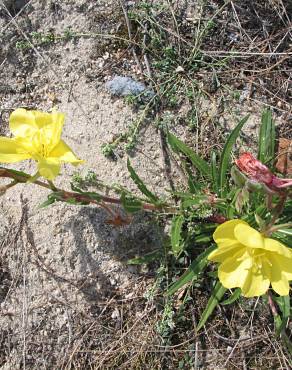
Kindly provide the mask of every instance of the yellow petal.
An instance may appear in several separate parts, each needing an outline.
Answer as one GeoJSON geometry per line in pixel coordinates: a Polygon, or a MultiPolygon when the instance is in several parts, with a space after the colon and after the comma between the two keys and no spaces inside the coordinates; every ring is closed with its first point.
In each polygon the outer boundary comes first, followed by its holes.
{"type": "Polygon", "coordinates": [[[241,289],[242,289],[242,295],[246,297],[253,297],[260,296],[266,293],[270,285],[270,281],[268,277],[264,275],[261,269],[260,269],[255,272],[251,268],[247,277],[244,284],[241,289]]]}
{"type": "Polygon", "coordinates": [[[49,180],[54,180],[55,177],[59,174],[60,170],[60,162],[58,159],[54,158],[47,158],[39,161],[38,166],[38,171],[40,174],[42,176],[49,180]]]}
{"type": "Polygon", "coordinates": [[[234,230],[234,234],[237,240],[244,245],[251,248],[263,248],[264,246],[264,239],[262,235],[256,230],[252,228],[247,224],[239,224],[235,226],[234,230]]]}
{"type": "Polygon", "coordinates": [[[13,134],[14,136],[19,137],[24,137],[31,136],[38,130],[38,126],[36,125],[34,111],[27,111],[26,109],[20,108],[12,112],[9,119],[9,124],[10,130],[13,134]]]}
{"type": "Polygon", "coordinates": [[[288,280],[292,280],[292,263],[291,259],[277,254],[273,252],[267,252],[267,255],[270,262],[271,268],[271,281],[272,287],[279,295],[284,296],[289,294],[289,285],[288,280]]]}
{"type": "MultiPolygon", "coordinates": [[[[291,259],[291,263],[292,261],[292,252],[290,249],[280,242],[276,240],[269,238],[264,238],[264,249],[275,252],[286,257],[291,259]]],[[[292,270],[292,265],[291,268],[292,270]]]]}
{"type": "Polygon", "coordinates": [[[83,163],[84,161],[77,158],[73,152],[67,144],[62,140],[60,140],[56,147],[50,152],[49,157],[54,158],[58,158],[60,161],[72,163],[72,164],[77,165],[83,163]]]}
{"type": "Polygon", "coordinates": [[[52,149],[58,144],[60,140],[65,118],[65,114],[55,111],[51,113],[41,113],[43,114],[47,114],[49,117],[49,122],[46,121],[46,118],[38,117],[36,117],[36,121],[39,127],[43,137],[43,139],[52,149]],[[43,126],[42,124],[43,121],[43,126]]]}
{"type": "Polygon", "coordinates": [[[44,112],[38,111],[30,111],[25,109],[19,108],[14,111],[10,116],[9,125],[10,125],[10,129],[14,136],[18,137],[27,138],[32,137],[39,131],[41,131],[45,141],[50,144],[54,146],[58,143],[60,139],[65,117],[64,114],[55,111],[51,113],[44,112]]]}
{"type": "Polygon", "coordinates": [[[242,288],[248,276],[249,270],[252,266],[252,259],[248,258],[240,259],[243,255],[242,250],[241,252],[225,260],[219,267],[218,272],[218,276],[220,281],[225,288],[233,288],[238,287],[242,288]]]}
{"type": "Polygon", "coordinates": [[[241,220],[231,220],[225,222],[216,228],[215,233],[214,231],[213,237],[215,241],[219,248],[224,247],[230,246],[234,244],[238,244],[238,242],[235,237],[234,232],[235,227],[238,225],[247,225],[247,223],[241,220]]]}
{"type": "Polygon", "coordinates": [[[277,280],[274,280],[271,282],[273,290],[278,294],[281,296],[285,296],[289,295],[289,283],[285,275],[282,275],[281,279],[277,280]]]}
{"type": "Polygon", "coordinates": [[[218,248],[211,252],[208,256],[208,260],[210,260],[214,262],[223,262],[228,258],[233,257],[235,253],[239,252],[241,248],[245,248],[245,247],[238,243],[237,244],[229,246],[223,248],[218,248]]]}
{"type": "Polygon", "coordinates": [[[273,279],[278,279],[282,276],[281,275],[285,274],[288,280],[292,280],[292,258],[290,257],[288,258],[285,256],[270,252],[268,252],[267,255],[272,266],[273,275],[273,279]]]}
{"type": "Polygon", "coordinates": [[[16,140],[4,137],[0,137],[0,162],[5,163],[13,163],[21,161],[27,159],[31,158],[31,155],[23,151],[23,149],[16,140]]]}
{"type": "Polygon", "coordinates": [[[272,267],[273,267],[271,262],[268,257],[268,255],[266,255],[261,258],[262,263],[262,270],[264,275],[271,281],[272,279],[272,267]]]}

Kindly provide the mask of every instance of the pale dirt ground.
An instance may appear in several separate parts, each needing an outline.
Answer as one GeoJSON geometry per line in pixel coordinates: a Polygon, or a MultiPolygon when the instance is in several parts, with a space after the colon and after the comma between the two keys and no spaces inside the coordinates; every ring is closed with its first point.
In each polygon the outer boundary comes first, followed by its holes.
{"type": "MultiPolygon", "coordinates": [[[[54,356],[62,358],[66,347],[75,335],[70,328],[70,317],[76,310],[87,312],[100,303],[102,308],[107,297],[121,292],[124,296],[132,297],[139,282],[139,273],[125,264],[128,257],[152,248],[159,242],[159,229],[144,217],[138,216],[130,226],[119,229],[106,224],[108,217],[104,212],[90,207],[82,208],[59,204],[40,210],[36,207],[46,198],[47,192],[33,186],[20,186],[9,191],[1,198],[1,237],[13,238],[15,225],[20,225],[24,202],[27,207],[27,225],[20,234],[17,242],[6,246],[4,251],[7,282],[16,282],[1,298],[1,315],[0,324],[3,332],[11,342],[7,359],[0,361],[5,369],[16,369],[23,366],[23,356],[19,340],[26,338],[29,343],[33,336],[37,342],[53,342],[53,332],[66,330],[53,350],[54,356]],[[36,250],[32,250],[25,231],[28,226],[32,232],[36,250]],[[44,271],[44,267],[70,281],[65,282],[44,271]]],[[[29,62],[31,70],[26,73],[23,60],[14,54],[12,35],[2,52],[2,85],[15,89],[18,93],[1,95],[1,109],[11,109],[28,104],[30,108],[47,110],[53,108],[47,94],[51,89],[58,100],[57,108],[67,115],[63,138],[86,163],[81,170],[93,169],[106,183],[119,183],[133,188],[125,166],[126,157],[113,161],[106,160],[101,153],[100,146],[125,129],[136,115],[120,100],[112,98],[103,90],[103,80],[98,88],[95,81],[88,83],[83,70],[96,71],[97,67],[89,58],[93,50],[98,54],[99,42],[91,39],[78,41],[77,44],[58,45],[47,52],[41,52],[29,62]],[[35,86],[31,94],[26,91],[28,84],[35,86]],[[25,85],[23,93],[19,93],[21,83],[25,85]]],[[[87,2],[82,1],[60,5],[60,15],[48,14],[49,4],[32,0],[28,18],[16,17],[14,21],[25,27],[30,20],[33,26],[45,31],[52,27],[58,32],[69,26],[85,32],[88,22],[85,11],[78,13],[78,6],[88,7],[87,2]]],[[[149,158],[139,153],[132,160],[132,164],[145,179],[159,190],[166,184],[160,169],[162,165],[159,148],[159,136],[150,125],[143,134],[141,149],[150,154],[149,158]]],[[[0,20],[5,33],[13,35],[17,26],[9,17],[0,20]]],[[[75,169],[66,167],[57,182],[69,188],[70,175],[75,169]]],[[[27,162],[14,167],[32,173],[35,164],[27,162]]],[[[28,367],[50,366],[37,361],[43,361],[41,357],[28,367]]],[[[100,5],[91,2],[97,13],[100,5]]],[[[27,353],[28,364],[31,359],[27,353]]]]}
{"type": "MultiPolygon", "coordinates": [[[[103,211],[90,207],[82,208],[59,204],[41,210],[37,207],[46,197],[47,192],[33,185],[19,186],[2,195],[0,203],[2,251],[1,274],[3,286],[0,291],[1,314],[0,319],[2,351],[0,362],[3,370],[24,368],[35,369],[53,368],[50,363],[60,363],[69,353],[72,344],[81,334],[72,322],[72,318],[82,314],[94,317],[101,312],[106,301],[116,294],[126,300],[141,294],[141,282],[142,272],[125,264],[128,258],[152,249],[159,244],[162,232],[148,216],[137,215],[131,225],[121,228],[115,228],[105,223],[108,217],[103,211]],[[47,358],[45,352],[51,348],[51,358],[47,358]]],[[[104,89],[104,82],[119,71],[110,68],[111,53],[107,55],[103,40],[81,38],[75,41],[61,42],[43,49],[36,49],[25,55],[15,49],[15,41],[19,35],[25,36],[30,30],[63,32],[67,27],[84,32],[114,32],[118,25],[115,20],[115,14],[119,14],[117,1],[29,1],[18,15],[12,12],[9,1],[4,2],[14,17],[8,14],[5,7],[1,6],[0,21],[2,44],[0,52],[0,84],[1,132],[7,134],[7,116],[10,111],[18,107],[49,110],[54,106],[67,115],[63,138],[86,163],[81,170],[93,169],[100,179],[108,183],[116,182],[135,189],[126,170],[126,155],[120,152],[117,161],[108,160],[101,154],[100,146],[123,131],[135,117],[136,113],[120,99],[111,97],[104,89]],[[108,67],[108,73],[103,72],[108,67]]],[[[147,125],[140,137],[139,149],[131,159],[133,166],[154,190],[160,193],[169,185],[165,175],[159,135],[153,126],[147,125]]],[[[259,116],[256,111],[257,105],[250,105],[240,111],[254,112],[250,120],[249,132],[255,134],[259,116]]],[[[57,182],[69,188],[70,176],[75,169],[65,165],[57,182]]],[[[135,63],[128,55],[124,61],[124,73],[135,76],[135,63]]],[[[26,162],[14,167],[32,173],[35,164],[26,162]]],[[[222,118],[222,125],[231,125],[235,114],[222,118]]],[[[185,133],[183,129],[175,128],[182,138],[192,141],[185,133]]],[[[118,319],[114,308],[110,307],[113,323],[118,319]]],[[[148,283],[146,273],[143,288],[145,292],[148,283]]],[[[139,312],[132,314],[143,315],[143,307],[139,312]]]]}

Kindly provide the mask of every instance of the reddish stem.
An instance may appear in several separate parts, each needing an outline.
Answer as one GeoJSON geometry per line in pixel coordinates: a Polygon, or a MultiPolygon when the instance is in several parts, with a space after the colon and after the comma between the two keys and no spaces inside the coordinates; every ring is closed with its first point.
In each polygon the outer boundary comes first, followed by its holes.
{"type": "MultiPolygon", "coordinates": [[[[60,192],[64,200],[69,199],[74,199],[78,202],[87,202],[98,205],[105,209],[113,216],[115,215],[113,211],[104,203],[116,204],[117,205],[122,205],[121,199],[109,197],[108,196],[100,195],[101,200],[97,201],[84,194],[68,191],[55,187],[54,192],[60,192]]],[[[31,176],[27,174],[19,174],[15,172],[5,168],[0,168],[0,177],[13,178],[15,181],[14,185],[18,183],[25,183],[31,176]]],[[[172,207],[162,206],[158,206],[153,204],[147,203],[143,203],[142,206],[143,209],[149,211],[162,210],[170,212],[174,212],[176,209],[172,207]]],[[[31,183],[52,190],[51,185],[47,183],[43,182],[39,180],[37,180],[31,183]]],[[[8,187],[13,186],[12,182],[8,187]]]]}
{"type": "Polygon", "coordinates": [[[268,298],[268,302],[272,313],[275,318],[278,314],[276,307],[271,294],[269,290],[267,293],[268,298]]]}

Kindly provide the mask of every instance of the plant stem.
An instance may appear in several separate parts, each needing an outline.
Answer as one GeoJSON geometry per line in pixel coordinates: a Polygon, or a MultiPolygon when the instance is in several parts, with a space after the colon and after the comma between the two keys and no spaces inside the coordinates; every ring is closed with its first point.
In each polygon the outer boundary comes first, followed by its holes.
{"type": "Polygon", "coordinates": [[[48,180],[48,184],[49,184],[51,190],[53,191],[57,191],[57,189],[53,182],[50,180],[48,180]]]}
{"type": "MultiPolygon", "coordinates": [[[[98,205],[105,209],[113,216],[113,211],[109,211],[109,207],[104,203],[108,203],[118,205],[122,205],[122,201],[118,198],[114,198],[102,195],[100,195],[101,199],[100,201],[94,200],[88,195],[75,192],[67,191],[56,187],[52,182],[48,181],[48,183],[39,180],[35,180],[32,184],[40,186],[54,191],[59,193],[64,201],[74,198],[78,202],[86,202],[98,205]]],[[[31,176],[25,173],[7,169],[0,166],[0,177],[12,178],[14,180],[8,187],[14,186],[18,183],[26,183],[31,176]]],[[[173,207],[160,205],[156,205],[149,203],[143,203],[141,208],[147,211],[162,211],[172,213],[176,213],[177,209],[173,207]]]]}
{"type": "Polygon", "coordinates": [[[274,317],[278,316],[278,313],[274,302],[271,294],[270,291],[267,291],[268,301],[271,311],[274,317]]]}
{"type": "Polygon", "coordinates": [[[0,186],[0,195],[4,193],[5,193],[5,191],[14,186],[18,183],[17,181],[13,180],[12,182],[6,185],[2,186],[0,186]]]}
{"type": "Polygon", "coordinates": [[[284,193],[280,195],[280,199],[278,204],[277,205],[274,209],[274,213],[271,220],[269,224],[264,228],[263,233],[268,236],[271,234],[273,227],[276,222],[283,211],[288,195],[287,193],[284,193]]]}
{"type": "Polygon", "coordinates": [[[269,231],[269,233],[272,233],[280,229],[284,229],[287,228],[292,227],[292,223],[283,223],[285,224],[281,224],[275,225],[276,226],[270,228],[269,231]]]}

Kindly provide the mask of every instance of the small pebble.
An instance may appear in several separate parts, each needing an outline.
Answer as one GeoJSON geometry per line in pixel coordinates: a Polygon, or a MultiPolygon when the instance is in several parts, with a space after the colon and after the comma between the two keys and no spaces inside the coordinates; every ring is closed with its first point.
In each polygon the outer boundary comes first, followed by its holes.
{"type": "Polygon", "coordinates": [[[136,81],[130,77],[116,76],[105,84],[105,86],[112,95],[119,96],[129,96],[131,95],[136,96],[140,96],[142,100],[148,101],[154,96],[154,92],[146,87],[143,83],[136,81]]]}

